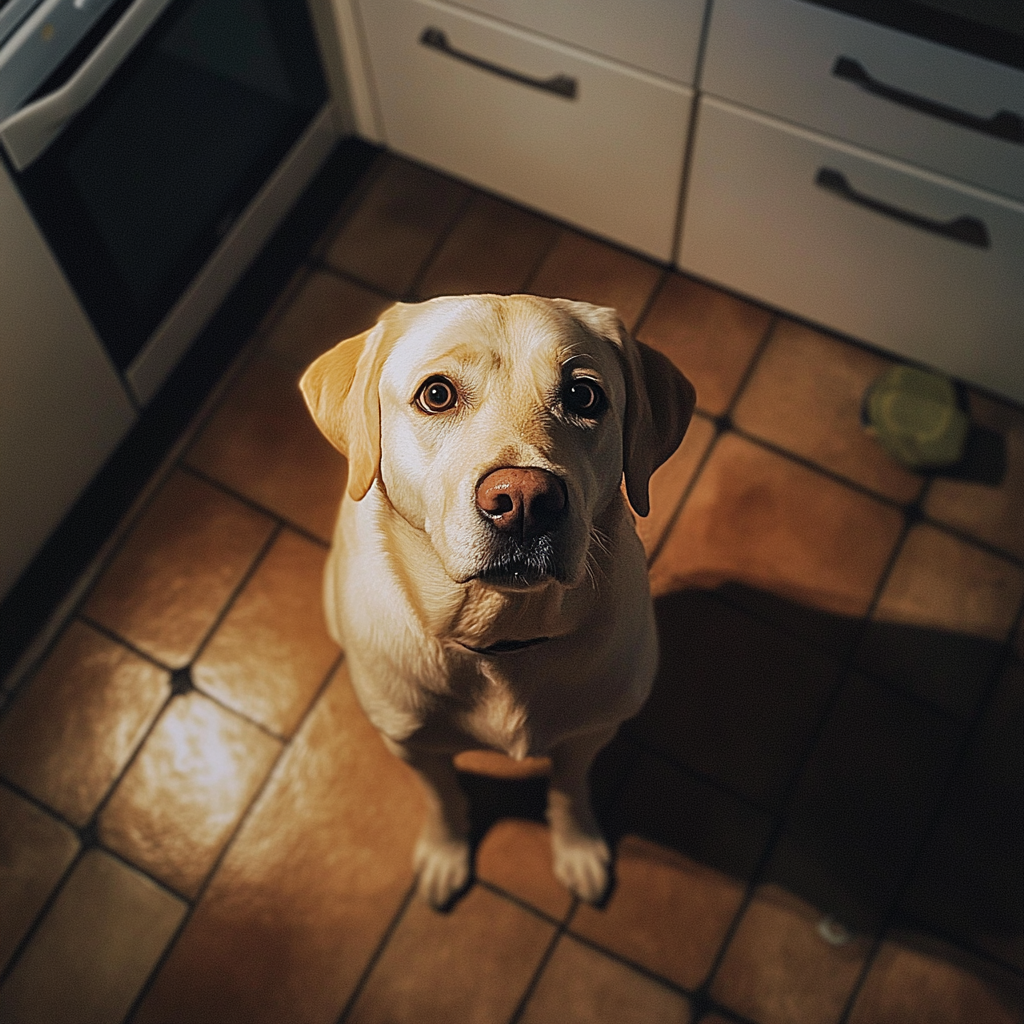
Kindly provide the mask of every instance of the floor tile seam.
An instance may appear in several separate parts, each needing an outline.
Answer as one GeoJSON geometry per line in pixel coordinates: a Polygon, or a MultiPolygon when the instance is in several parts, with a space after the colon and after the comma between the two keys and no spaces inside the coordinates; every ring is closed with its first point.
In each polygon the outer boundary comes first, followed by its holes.
{"type": "Polygon", "coordinates": [[[841,696],[849,684],[850,674],[844,670],[841,674],[831,693],[824,703],[815,728],[810,732],[801,757],[791,773],[778,802],[778,810],[774,813],[772,826],[758,862],[751,873],[744,895],[726,932],[708,974],[705,984],[709,992],[745,915],[754,900],[755,894],[767,876],[767,870],[782,840],[785,836],[799,784],[805,772],[824,731],[838,704],[841,696]]]}
{"type": "Polygon", "coordinates": [[[564,919],[556,925],[550,939],[508,1020],[508,1024],[519,1024],[547,968],[562,937],[566,932],[568,924],[579,904],[579,898],[573,895],[571,905],[564,919]]]}
{"type": "Polygon", "coordinates": [[[88,600],[92,592],[166,482],[181,465],[183,455],[217,407],[229,388],[252,359],[258,346],[250,338],[232,361],[228,368],[207,395],[186,428],[166,453],[160,464],[147,480],[107,539],[41,629],[38,640],[34,640],[3,681],[6,696],[23,686],[38,670],[56,645],[67,626],[88,600]]]}
{"type": "Polygon", "coordinates": [[[742,428],[730,420],[729,431],[747,442],[783,458],[828,479],[832,482],[902,513],[915,506],[917,499],[903,502],[877,491],[858,481],[766,438],[742,428]]]}
{"type": "MultiPolygon", "coordinates": [[[[192,897],[182,897],[186,904],[186,910],[178,927],[170,938],[146,979],[141,986],[123,1020],[126,1024],[131,1021],[138,1008],[149,992],[203,899],[237,838],[247,824],[255,809],[275,777],[280,765],[289,752],[291,744],[291,739],[282,743],[259,785],[254,791],[223,843],[206,874],[192,897]]],[[[298,734],[329,686],[343,659],[339,657],[332,670],[328,673],[296,726],[292,739],[298,734]]],[[[152,877],[148,871],[125,860],[126,864],[148,877],[152,877]]],[[[162,886],[173,892],[166,884],[161,882],[162,886]]]]}
{"type": "Polygon", "coordinates": [[[1024,569],[1024,558],[998,546],[961,528],[929,515],[921,509],[916,514],[915,521],[936,529],[1004,561],[1008,562],[1018,569],[1024,569]]]}
{"type": "Polygon", "coordinates": [[[969,938],[959,936],[952,932],[932,924],[920,916],[903,909],[898,909],[890,926],[889,933],[905,930],[911,931],[966,953],[990,968],[1003,971],[1012,976],[1024,980],[1024,967],[1012,963],[973,943],[969,938]]]}
{"type": "Polygon", "coordinates": [[[725,412],[717,416],[697,406],[694,410],[711,421],[714,428],[714,434],[666,524],[652,553],[647,562],[649,571],[661,553],[713,451],[717,446],[724,435],[735,429],[731,415],[748,381],[753,374],[764,350],[769,344],[780,318],[777,312],[771,311],[764,331],[753,352],[728,404],[725,412]]]}
{"type": "Polygon", "coordinates": [[[326,225],[312,245],[306,255],[306,263],[325,263],[327,253],[338,236],[360,208],[376,182],[384,173],[389,163],[393,162],[394,158],[390,151],[376,143],[370,143],[379,150],[358,180],[340,202],[326,225]]]}
{"type": "Polygon", "coordinates": [[[517,906],[540,920],[557,928],[562,927],[573,909],[572,903],[561,918],[555,917],[537,906],[524,897],[520,896],[496,882],[478,876],[474,873],[470,885],[479,887],[517,906]]]}
{"type": "Polygon", "coordinates": [[[694,1011],[694,1020],[711,1013],[718,1013],[739,1024],[756,1024],[741,1014],[716,1001],[708,992],[710,977],[695,988],[689,988],[670,979],[640,962],[613,950],[579,932],[574,931],[570,920],[561,933],[602,956],[634,971],[647,979],[656,983],[686,999],[694,1011]]]}
{"type": "Polygon", "coordinates": [[[627,737],[630,743],[640,752],[700,784],[710,787],[720,795],[735,800],[748,810],[774,818],[778,814],[778,810],[761,803],[713,776],[696,768],[677,757],[661,749],[642,737],[629,730],[627,737]]]}
{"type": "Polygon", "coordinates": [[[948,807],[953,789],[962,776],[974,737],[978,732],[997,690],[1001,672],[993,670],[986,691],[979,702],[971,721],[961,734],[956,754],[952,758],[943,783],[936,795],[933,806],[901,873],[900,881],[896,885],[859,975],[837,1024],[847,1024],[863,986],[886,936],[900,916],[900,907],[948,807]]]}
{"type": "Polygon", "coordinates": [[[456,226],[467,213],[479,190],[457,179],[451,178],[455,182],[468,186],[468,193],[440,231],[410,281],[403,294],[404,301],[413,302],[420,301],[419,289],[428,272],[454,231],[456,226]]]}
{"type": "Polygon", "coordinates": [[[541,269],[557,245],[560,237],[564,230],[562,225],[548,216],[531,211],[527,211],[543,219],[553,226],[553,230],[550,240],[536,259],[524,278],[522,285],[522,293],[530,294],[530,289],[538,276],[541,269]]]}
{"type": "MultiPolygon", "coordinates": [[[[189,908],[190,899],[147,870],[133,863],[118,851],[105,845],[97,838],[86,842],[80,839],[78,848],[70,862],[41,905],[30,925],[12,953],[7,963],[0,971],[0,991],[17,968],[18,964],[27,952],[40,928],[65,889],[71,877],[89,852],[96,851],[118,862],[125,868],[142,877],[168,895],[189,908]]],[[[17,793],[45,811],[45,806],[17,787],[17,793]]],[[[83,831],[62,819],[63,823],[67,824],[77,833],[83,831]]]]}
{"type": "Polygon", "coordinates": [[[720,439],[727,431],[720,428],[718,424],[712,421],[714,433],[705,450],[694,469],[689,480],[686,485],[665,525],[661,530],[656,543],[647,559],[647,568],[649,573],[665,547],[672,532],[689,498],[720,439]]]}
{"type": "Polygon", "coordinates": [[[316,259],[309,261],[310,270],[327,274],[343,282],[350,284],[384,299],[394,302],[403,301],[393,291],[367,279],[362,278],[350,270],[338,268],[332,264],[316,259]]]}
{"type": "Polygon", "coordinates": [[[180,471],[191,476],[216,489],[251,510],[270,520],[278,534],[285,531],[296,534],[325,551],[331,547],[331,541],[319,536],[278,512],[262,504],[202,469],[188,462],[181,462],[180,471]]]}
{"type": "Polygon", "coordinates": [[[345,1024],[359,998],[366,987],[373,972],[385,953],[386,949],[417,894],[417,880],[414,878],[408,887],[362,970],[351,992],[346,999],[336,1019],[336,1024],[345,1024]]]}
{"type": "Polygon", "coordinates": [[[636,339],[652,309],[659,294],[663,289],[670,275],[671,271],[669,265],[655,264],[659,269],[659,273],[635,318],[633,326],[629,329],[629,333],[632,338],[636,339]]]}

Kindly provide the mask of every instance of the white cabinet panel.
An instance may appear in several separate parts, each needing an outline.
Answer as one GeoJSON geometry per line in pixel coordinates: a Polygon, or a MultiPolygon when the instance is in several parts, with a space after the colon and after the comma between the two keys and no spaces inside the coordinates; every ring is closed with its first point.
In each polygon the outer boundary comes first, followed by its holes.
{"type": "Polygon", "coordinates": [[[686,84],[693,84],[706,0],[635,0],[627,4],[618,0],[461,0],[461,5],[505,21],[686,84]]]}
{"type": "Polygon", "coordinates": [[[1024,200],[1024,72],[799,0],[715,0],[700,88],[714,95],[1008,196],[1024,200]],[[984,124],[1002,111],[1010,139],[996,136],[984,124]]]}
{"type": "Polygon", "coordinates": [[[5,594],[136,419],[136,414],[115,372],[4,169],[0,165],[0,599],[5,594]]]}
{"type": "Polygon", "coordinates": [[[693,95],[690,89],[430,0],[365,0],[361,5],[386,141],[395,150],[663,260],[671,259],[683,159],[693,95]],[[573,83],[574,98],[522,82],[523,77],[544,82],[560,77],[573,83]],[[439,34],[458,56],[423,43],[439,34]]]}
{"type": "Polygon", "coordinates": [[[813,321],[938,368],[1022,403],[1024,396],[1024,206],[793,127],[707,97],[701,97],[679,264],[682,268],[813,321]]]}

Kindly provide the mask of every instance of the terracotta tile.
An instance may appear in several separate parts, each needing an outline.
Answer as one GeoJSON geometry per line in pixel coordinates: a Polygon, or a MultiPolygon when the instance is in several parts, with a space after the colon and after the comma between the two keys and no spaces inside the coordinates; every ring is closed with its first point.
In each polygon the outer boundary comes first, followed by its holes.
{"type": "Polygon", "coordinates": [[[839,680],[838,666],[830,657],[728,605],[710,593],[691,591],[656,599],[655,606],[661,644],[661,663],[649,702],[626,730],[631,735],[763,806],[775,809],[801,761],[829,697],[839,680]]]}
{"type": "Polygon", "coordinates": [[[904,906],[913,917],[1024,972],[1024,823],[1024,666],[1012,662],[1004,672],[994,698],[971,742],[965,764],[905,898],[904,906]]]}
{"type": "Polygon", "coordinates": [[[176,471],[169,477],[136,524],[86,602],[85,614],[172,668],[186,666],[272,532],[273,524],[269,519],[194,476],[176,471]]]}
{"type": "Polygon", "coordinates": [[[0,991],[0,1019],[7,1021],[73,1024],[116,1024],[122,1020],[183,918],[186,905],[149,880],[100,850],[89,850],[82,857],[0,991]]]}
{"type": "Polygon", "coordinates": [[[0,725],[0,773],[75,824],[86,825],[170,694],[169,675],[81,622],[72,622],[42,667],[8,709],[0,725]]]}
{"type": "Polygon", "coordinates": [[[961,479],[938,477],[930,485],[925,502],[926,515],[955,527],[1019,558],[1024,558],[1024,411],[972,392],[968,401],[975,435],[969,442],[967,457],[977,470],[986,470],[993,464],[996,471],[989,482],[972,482],[961,479]],[[993,451],[1002,454],[1003,458],[993,458],[993,451]]]}
{"type": "Polygon", "coordinates": [[[850,642],[857,619],[867,611],[903,525],[897,510],[729,432],[719,438],[651,570],[652,589],[657,595],[690,587],[728,586],[736,599],[811,639],[841,646],[850,642]]]}
{"type": "Polygon", "coordinates": [[[347,1001],[412,882],[412,845],[423,817],[423,795],[411,772],[388,752],[356,702],[343,666],[316,702],[230,847],[135,1017],[136,1021],[197,1022],[333,1022],[347,1001]]]}
{"type": "Polygon", "coordinates": [[[468,187],[416,164],[395,158],[391,158],[328,249],[327,260],[330,264],[398,298],[408,291],[429,255],[458,216],[472,193],[468,187]]]}
{"type": "Polygon", "coordinates": [[[79,842],[73,831],[5,787],[0,786],[0,973],[4,969],[37,915],[78,852],[79,842]]]}
{"type": "Polygon", "coordinates": [[[480,293],[504,294],[521,292],[533,270],[554,241],[559,231],[557,224],[487,194],[476,194],[433,260],[417,289],[419,295],[424,298],[447,294],[480,293]]]}
{"type": "Polygon", "coordinates": [[[329,272],[313,270],[299,291],[273,324],[264,343],[265,349],[304,368],[322,353],[340,341],[369,329],[393,302],[377,293],[329,272]]]}
{"type": "Polygon", "coordinates": [[[759,888],[746,910],[712,982],[711,995],[720,1004],[762,1024],[826,1024],[837,1022],[860,974],[869,949],[868,941],[856,940],[841,946],[830,945],[819,932],[820,913],[807,903],[772,885],[759,888]]]}
{"type": "Polygon", "coordinates": [[[327,635],[322,604],[322,579],[327,550],[285,529],[277,538],[192,668],[192,680],[201,690],[279,735],[291,735],[340,654],[338,647],[327,635]]]}
{"type": "Polygon", "coordinates": [[[522,1024],[548,1024],[553,1021],[569,1024],[680,1024],[689,1024],[692,1018],[690,1004],[685,997],[567,936],[562,936],[545,968],[521,1018],[522,1024]]]}
{"type": "Polygon", "coordinates": [[[635,836],[625,836],[617,849],[615,865],[615,889],[606,907],[598,909],[582,904],[572,922],[572,931],[677,984],[693,989],[705,980],[726,933],[743,899],[743,884],[674,851],[635,836]]]}
{"type": "Polygon", "coordinates": [[[102,843],[188,898],[195,896],[226,842],[270,770],[280,750],[280,743],[195,691],[172,701],[102,812],[98,823],[102,843]]]}
{"type": "Polygon", "coordinates": [[[581,904],[571,922],[572,931],[685,988],[696,989],[705,981],[728,929],[741,905],[747,881],[753,872],[769,834],[770,819],[710,787],[648,758],[639,763],[622,794],[621,821],[625,834],[618,845],[614,867],[615,885],[608,903],[600,909],[581,904]]]}
{"type": "Polygon", "coordinates": [[[331,537],[345,481],[345,461],[320,433],[305,407],[298,385],[301,370],[270,357],[257,357],[240,377],[186,455],[187,462],[214,479],[313,534],[326,540],[331,537]]]}
{"type": "Polygon", "coordinates": [[[662,272],[656,265],[624,251],[567,229],[562,229],[556,242],[528,286],[530,293],[544,296],[568,298],[615,308],[627,329],[632,329],[658,282],[662,272]]]}
{"type": "Polygon", "coordinates": [[[351,1024],[458,1021],[467,1024],[502,1024],[509,1020],[553,937],[554,927],[516,905],[480,887],[475,887],[447,914],[437,914],[421,900],[412,901],[346,1019],[351,1024]]]}
{"type": "Polygon", "coordinates": [[[539,822],[517,818],[500,820],[487,832],[476,852],[476,875],[514,895],[555,919],[563,920],[571,905],[572,899],[567,889],[555,879],[552,869],[552,858],[549,829],[539,822]]]}
{"type": "Polygon", "coordinates": [[[850,1024],[903,1024],[909,1020],[927,1021],[931,1024],[1018,1024],[1024,1019],[1024,979],[975,959],[964,952],[933,939],[907,932],[897,932],[883,943],[859,992],[849,1018],[850,1024]]]}
{"type": "Polygon", "coordinates": [[[768,311],[710,286],[675,273],[667,275],[637,333],[638,338],[669,356],[695,385],[698,408],[712,415],[721,415],[727,411],[752,359],[767,331],[771,318],[768,311]]]}
{"type": "Polygon", "coordinates": [[[779,321],[732,413],[736,426],[896,501],[911,502],[922,492],[924,478],[899,466],[864,429],[860,417],[865,394],[871,383],[893,365],[892,361],[808,327],[784,319],[779,321]]]}
{"type": "Polygon", "coordinates": [[[813,753],[797,784],[787,816],[787,834],[768,869],[768,877],[858,931],[872,931],[887,913],[919,847],[950,774],[961,739],[961,731],[945,717],[893,691],[855,677],[848,680],[823,729],[813,753]]]}
{"type": "Polygon", "coordinates": [[[656,470],[649,483],[650,513],[646,518],[635,517],[637,531],[649,556],[654,552],[678,507],[683,495],[704,455],[715,437],[715,427],[711,421],[699,415],[693,418],[681,445],[668,461],[656,470]]]}
{"type": "Polygon", "coordinates": [[[883,590],[858,653],[859,663],[873,672],[908,686],[911,690],[956,713],[969,716],[991,678],[1024,597],[1024,571],[1009,562],[926,524],[918,524],[909,532],[883,590]]]}

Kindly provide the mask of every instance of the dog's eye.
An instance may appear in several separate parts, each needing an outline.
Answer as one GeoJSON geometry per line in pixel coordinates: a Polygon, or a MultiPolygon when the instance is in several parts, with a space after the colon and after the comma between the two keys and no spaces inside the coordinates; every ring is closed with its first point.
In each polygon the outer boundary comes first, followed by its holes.
{"type": "Polygon", "coordinates": [[[420,388],[416,397],[416,401],[421,410],[431,414],[444,412],[454,408],[458,401],[458,394],[453,382],[442,376],[434,376],[426,380],[420,388]]]}
{"type": "Polygon", "coordinates": [[[569,383],[563,394],[563,405],[569,413],[589,419],[594,419],[601,415],[607,407],[607,399],[603,390],[597,382],[586,378],[577,378],[569,383]]]}

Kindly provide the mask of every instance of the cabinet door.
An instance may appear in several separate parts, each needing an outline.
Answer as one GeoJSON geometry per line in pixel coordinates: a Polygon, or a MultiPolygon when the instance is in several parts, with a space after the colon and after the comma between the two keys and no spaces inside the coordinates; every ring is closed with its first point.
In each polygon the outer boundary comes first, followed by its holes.
{"type": "Polygon", "coordinates": [[[1024,393],[1024,206],[831,140],[708,97],[701,98],[679,264],[687,270],[775,306],[1023,402],[1024,393]]]}
{"type": "Polygon", "coordinates": [[[472,14],[425,0],[363,0],[361,7],[369,45],[371,67],[387,144],[397,151],[663,260],[671,258],[686,139],[693,94],[689,89],[472,14]]]}
{"type": "Polygon", "coordinates": [[[2,165],[0,165],[0,432],[0,599],[5,595],[32,558],[134,422],[136,414],[116,374],[2,165]]]}
{"type": "Polygon", "coordinates": [[[1024,200],[1024,72],[800,0],[715,0],[701,83],[707,93],[1019,200],[1024,200]]]}

